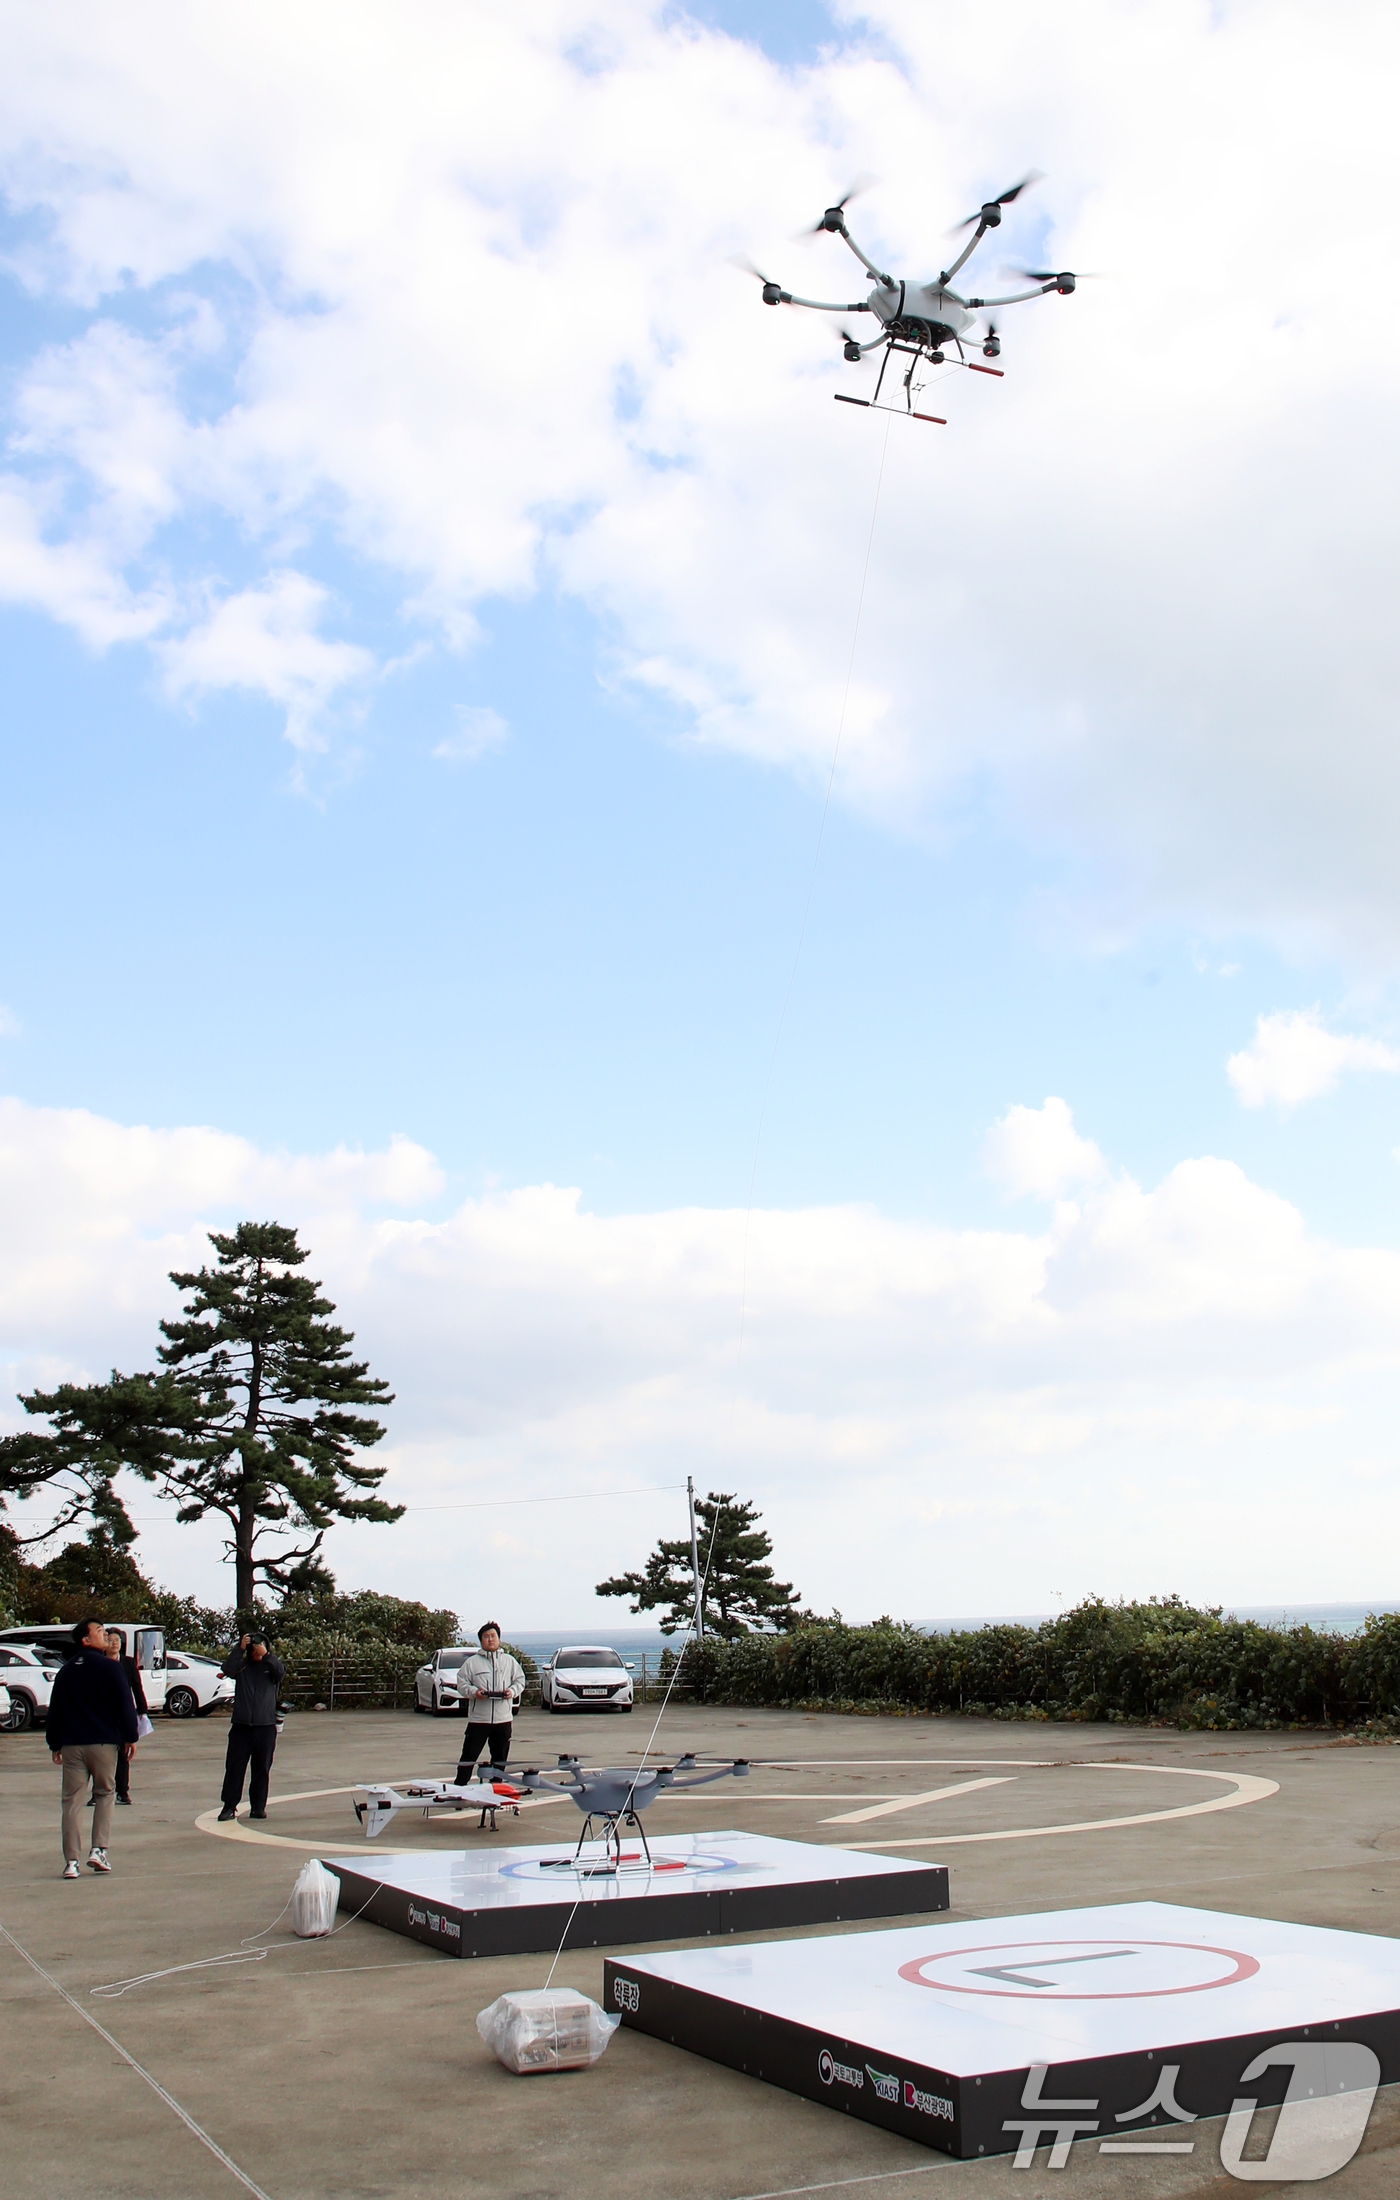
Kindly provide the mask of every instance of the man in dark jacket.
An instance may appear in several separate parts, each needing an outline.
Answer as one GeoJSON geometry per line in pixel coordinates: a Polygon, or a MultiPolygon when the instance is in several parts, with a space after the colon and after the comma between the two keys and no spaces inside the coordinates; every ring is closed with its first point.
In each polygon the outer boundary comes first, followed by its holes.
{"type": "MultiPolygon", "coordinates": [[[[130,1686],[139,1721],[143,1717],[149,1717],[149,1709],[137,1659],[124,1653],[122,1636],[114,1630],[109,1630],[107,1640],[108,1655],[118,1663],[130,1686]]],[[[117,1803],[130,1807],[130,1757],[119,1749],[115,1772],[117,1803]]]]}
{"type": "Polygon", "coordinates": [[[222,1673],[236,1679],[219,1821],[232,1820],[242,1796],[244,1779],[251,1761],[250,1816],[255,1819],[265,1818],[270,1776],[277,1736],[276,1717],[279,1688],[285,1672],[284,1663],[271,1652],[263,1633],[247,1632],[223,1663],[222,1673]]]}
{"type": "Polygon", "coordinates": [[[55,1677],[44,1731],[54,1762],[62,1766],[62,1833],[65,1879],[78,1879],[84,1797],[91,1776],[95,1798],[89,1866],[98,1874],[110,1871],[108,1848],[118,1750],[130,1757],[138,1738],[137,1715],[129,1684],[118,1663],[108,1656],[106,1631],[98,1621],[84,1621],[74,1630],[74,1654],[55,1677]]]}

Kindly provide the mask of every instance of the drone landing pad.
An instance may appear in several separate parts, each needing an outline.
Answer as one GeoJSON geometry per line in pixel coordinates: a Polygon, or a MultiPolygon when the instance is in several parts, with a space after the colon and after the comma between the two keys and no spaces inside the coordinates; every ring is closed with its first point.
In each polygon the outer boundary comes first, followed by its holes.
{"type": "Polygon", "coordinates": [[[593,1842],[575,1870],[572,1848],[558,1843],[529,1847],[325,1856],[322,1860],[341,1880],[340,1916],[361,1912],[369,1920],[456,1956],[514,1954],[555,1949],[568,1929],[568,1947],[603,1946],[907,1915],[948,1909],[948,1873],[943,1866],[733,1831],[650,1837],[654,1869],[648,1872],[636,1838],[625,1841],[621,1870],[601,1871],[602,1845],[593,1842]]]}
{"type": "Polygon", "coordinates": [[[627,2025],[960,2158],[1020,2149],[1026,2123],[1077,2125],[1073,2136],[1136,2152],[1171,2143],[1174,2153],[1192,2150],[1191,2120],[1176,2121],[1164,2098],[1187,2118],[1224,2115],[1239,2096],[1279,2103],[1294,2072],[1284,2059],[1244,2082],[1247,2066],[1271,2049],[1303,2042],[1328,2094],[1374,2082],[1400,2079],[1400,1940],[1142,1901],[1066,1911],[604,1960],[604,2005],[627,2025]]]}

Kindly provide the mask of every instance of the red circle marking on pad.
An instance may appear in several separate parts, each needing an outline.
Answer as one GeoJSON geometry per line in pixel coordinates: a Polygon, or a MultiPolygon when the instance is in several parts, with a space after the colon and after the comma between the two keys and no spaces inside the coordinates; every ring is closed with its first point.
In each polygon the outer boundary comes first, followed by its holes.
{"type": "Polygon", "coordinates": [[[1210,1990],[1239,1983],[1257,1974],[1260,1962],[1248,1954],[1210,1944],[1135,1940],[1125,1935],[1121,1940],[1094,1940],[1022,1941],[964,1948],[928,1955],[900,1966],[898,1976],[909,1982],[941,1991],[1047,2001],[1153,1998],[1210,1990]],[[1131,1949],[1162,1948],[1216,1956],[1231,1963],[1235,1968],[1222,1977],[1192,1983],[1120,1992],[1075,1992],[1053,1981],[1042,1987],[1020,1988],[1014,1985],[975,1985],[923,1976],[925,1965],[948,1963],[977,1953],[1004,1957],[1006,1971],[1035,1969],[1035,1948],[1081,1949],[1122,1947],[1126,1939],[1131,1949]]]}

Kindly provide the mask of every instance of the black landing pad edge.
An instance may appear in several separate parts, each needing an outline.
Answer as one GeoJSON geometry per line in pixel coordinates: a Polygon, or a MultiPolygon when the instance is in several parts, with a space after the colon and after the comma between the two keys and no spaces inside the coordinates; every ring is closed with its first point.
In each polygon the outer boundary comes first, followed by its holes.
{"type": "Polygon", "coordinates": [[[390,1883],[336,1855],[321,1859],[341,1879],[340,1919],[359,1913],[367,1920],[458,1958],[554,1951],[568,1927],[567,1946],[572,1949],[776,1930],[789,1927],[905,1917],[949,1909],[948,1867],[926,1863],[870,1877],[838,1877],[662,1892],[664,1882],[653,1882],[642,1900],[574,1903],[575,1881],[570,1874],[558,1897],[505,1908],[458,1906],[432,1893],[390,1883]]]}

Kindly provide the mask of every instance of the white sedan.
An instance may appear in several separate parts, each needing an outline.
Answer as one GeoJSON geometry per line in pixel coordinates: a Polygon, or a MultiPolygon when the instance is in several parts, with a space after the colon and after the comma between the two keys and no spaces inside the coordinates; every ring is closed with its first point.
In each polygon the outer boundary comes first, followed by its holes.
{"type": "Polygon", "coordinates": [[[165,1711],[174,1719],[208,1715],[217,1708],[227,1708],[232,1702],[235,1691],[235,1681],[222,1673],[219,1662],[191,1653],[167,1651],[165,1711]]]}
{"type": "Polygon", "coordinates": [[[633,1707],[633,1684],[630,1669],[614,1649],[604,1646],[577,1645],[560,1647],[541,1669],[541,1704],[553,1714],[573,1710],[606,1710],[630,1713],[633,1707]]]}
{"type": "Polygon", "coordinates": [[[9,1702],[3,1721],[6,1731],[23,1732],[43,1721],[49,1706],[54,1676],[62,1662],[61,1657],[53,1662],[34,1648],[23,1644],[0,1643],[0,1683],[8,1690],[9,1702]]]}
{"type": "Polygon", "coordinates": [[[458,1647],[437,1650],[431,1659],[416,1671],[414,1687],[414,1712],[433,1714],[457,1712],[459,1706],[457,1684],[460,1667],[471,1653],[470,1647],[458,1647]]]}

